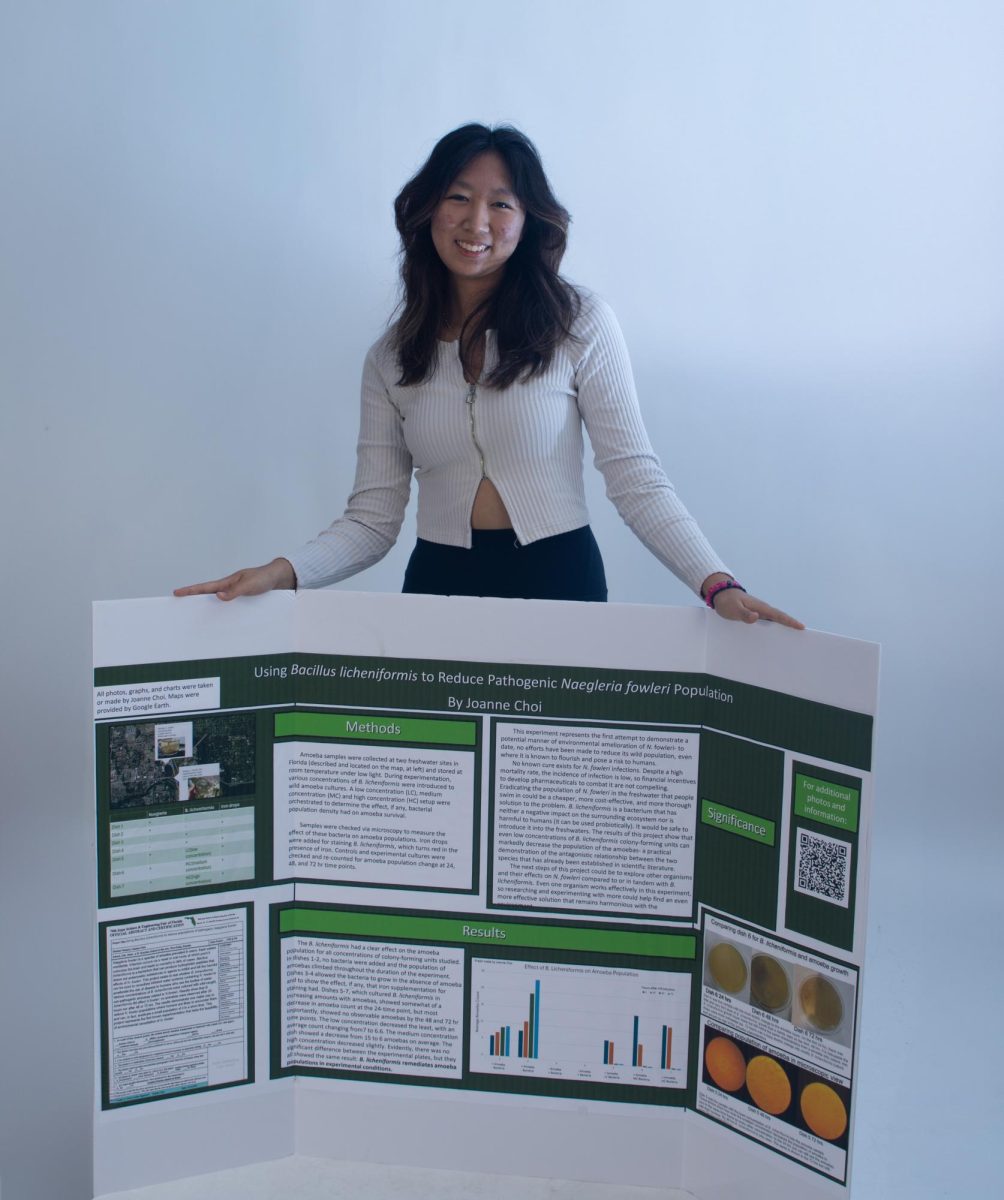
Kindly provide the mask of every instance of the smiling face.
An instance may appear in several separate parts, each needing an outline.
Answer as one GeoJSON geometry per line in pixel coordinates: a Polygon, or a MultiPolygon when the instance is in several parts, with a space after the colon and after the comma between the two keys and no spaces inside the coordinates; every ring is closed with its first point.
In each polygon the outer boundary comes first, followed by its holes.
{"type": "Polygon", "coordinates": [[[488,152],[471,160],[452,183],[433,214],[431,222],[431,236],[438,255],[452,276],[455,286],[463,293],[495,286],[506,263],[518,246],[525,222],[525,212],[512,190],[512,184],[503,159],[496,152],[488,152]]]}

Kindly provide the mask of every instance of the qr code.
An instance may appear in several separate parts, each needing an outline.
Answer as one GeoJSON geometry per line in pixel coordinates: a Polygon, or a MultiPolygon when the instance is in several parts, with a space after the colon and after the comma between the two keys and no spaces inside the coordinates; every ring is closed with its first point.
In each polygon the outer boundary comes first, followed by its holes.
{"type": "Polygon", "coordinates": [[[795,878],[794,887],[796,891],[848,908],[852,849],[850,843],[797,827],[795,878]]]}

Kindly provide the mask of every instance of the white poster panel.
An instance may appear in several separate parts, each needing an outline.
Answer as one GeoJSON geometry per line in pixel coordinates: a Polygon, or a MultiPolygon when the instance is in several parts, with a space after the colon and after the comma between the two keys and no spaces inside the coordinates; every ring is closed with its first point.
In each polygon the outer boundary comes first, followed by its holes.
{"type": "Polygon", "coordinates": [[[98,1178],[121,1187],[290,1151],[397,1162],[683,1187],[714,1200],[739,1183],[724,1163],[741,1163],[747,1191],[801,1200],[845,1194],[852,1146],[872,792],[871,763],[878,649],[813,632],[728,625],[704,610],[336,593],[275,594],[223,606],[213,599],[137,601],[95,606],[95,710],[99,917],[96,1159],[98,1178]],[[237,1160],[213,1150],[230,1120],[243,1130],[237,1160]],[[365,1118],[368,1105],[400,1114],[393,1138],[365,1118]],[[168,1163],[162,1139],[184,1128],[188,1148],[168,1163]],[[198,1133],[188,1114],[213,1111],[198,1133]],[[493,1151],[508,1144],[523,1150],[501,1161],[493,1151]],[[129,1145],[113,1133],[128,1116],[129,1145]]]}

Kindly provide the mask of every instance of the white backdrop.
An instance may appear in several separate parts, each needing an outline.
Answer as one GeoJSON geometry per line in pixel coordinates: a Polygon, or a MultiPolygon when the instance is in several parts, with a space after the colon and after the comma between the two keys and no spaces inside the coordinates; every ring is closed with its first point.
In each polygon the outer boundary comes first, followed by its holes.
{"type": "MultiPolygon", "coordinates": [[[[89,774],[89,604],[92,599],[150,595],[290,549],[338,513],[352,476],[359,366],[396,297],[392,196],[444,131],[468,120],[513,121],[533,136],[574,223],[566,273],[609,298],[624,325],[652,438],[684,497],[739,578],[816,627],[884,643],[872,944],[865,1001],[855,1198],[960,1195],[990,1170],[991,1062],[974,1077],[963,1040],[979,1033],[954,983],[970,977],[967,954],[1002,913],[995,879],[1001,824],[996,755],[1002,637],[999,629],[1004,277],[1003,8],[991,0],[727,0],[708,6],[676,0],[510,0],[495,6],[380,0],[365,3],[168,0],[0,1],[0,442],[5,580],[0,854],[4,889],[0,1178],[3,1200],[73,1200],[90,1195],[92,822],[89,774]]],[[[616,600],[677,604],[693,600],[631,537],[594,486],[593,516],[616,600]]],[[[388,560],[343,587],[398,589],[413,525],[388,560]]]]}

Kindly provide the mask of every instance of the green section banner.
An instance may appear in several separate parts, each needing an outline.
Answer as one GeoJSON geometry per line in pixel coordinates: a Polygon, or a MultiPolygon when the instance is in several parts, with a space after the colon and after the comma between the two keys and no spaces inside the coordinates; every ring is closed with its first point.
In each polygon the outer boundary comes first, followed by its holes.
{"type": "Polygon", "coordinates": [[[860,794],[859,790],[799,774],[795,777],[795,814],[852,832],[858,832],[860,794]]]}
{"type": "Polygon", "coordinates": [[[775,823],[765,818],[702,799],[701,804],[701,819],[703,823],[772,847],[775,843],[775,823]]]}
{"type": "Polygon", "coordinates": [[[443,745],[474,746],[476,742],[476,723],[471,721],[450,721],[378,716],[367,714],[348,715],[292,711],[279,713],[275,717],[275,734],[276,738],[294,736],[328,738],[375,740],[381,741],[443,745]]]}
{"type": "Polygon", "coordinates": [[[496,922],[482,918],[439,918],[367,913],[328,909],[290,908],[280,911],[279,929],[281,934],[325,934],[519,947],[694,960],[696,938],[689,934],[666,934],[496,922]]]}

